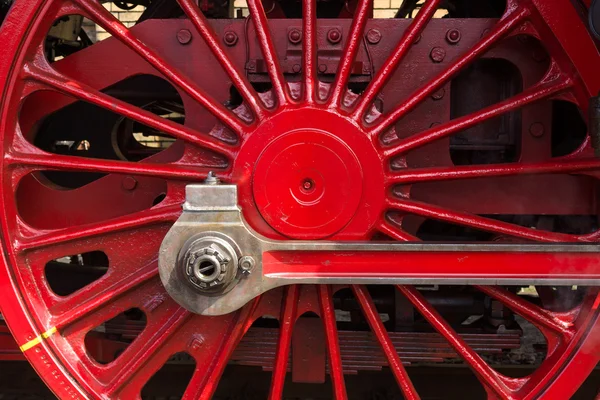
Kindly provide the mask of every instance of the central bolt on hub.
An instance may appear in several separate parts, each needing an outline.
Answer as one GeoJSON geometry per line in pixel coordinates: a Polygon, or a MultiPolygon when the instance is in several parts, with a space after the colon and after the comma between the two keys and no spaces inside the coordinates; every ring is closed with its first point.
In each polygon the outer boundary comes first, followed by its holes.
{"type": "Polygon", "coordinates": [[[208,286],[214,286],[220,283],[224,277],[229,259],[226,258],[215,249],[211,247],[207,247],[191,254],[188,260],[186,273],[193,283],[208,286]]]}
{"type": "Polygon", "coordinates": [[[304,180],[302,186],[305,191],[309,191],[313,189],[314,187],[314,181],[309,178],[308,178],[304,180]]]}
{"type": "Polygon", "coordinates": [[[233,246],[224,239],[219,237],[206,236],[193,241],[182,249],[181,265],[187,282],[197,291],[207,294],[221,294],[227,291],[235,281],[237,273],[238,256],[233,246]]]}

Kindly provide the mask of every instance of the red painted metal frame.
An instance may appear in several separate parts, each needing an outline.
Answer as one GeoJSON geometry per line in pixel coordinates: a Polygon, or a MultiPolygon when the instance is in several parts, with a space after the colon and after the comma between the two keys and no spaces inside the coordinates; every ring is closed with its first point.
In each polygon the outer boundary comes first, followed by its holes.
{"type": "MultiPolygon", "coordinates": [[[[317,28],[315,0],[303,1],[303,73],[300,83],[287,85],[262,2],[248,0],[256,35],[273,89],[269,95],[259,95],[221,43],[217,33],[191,0],[178,0],[221,71],[215,73],[232,81],[244,100],[244,106],[231,111],[203,87],[192,72],[175,67],[169,47],[154,48],[136,36],[144,30],[128,30],[94,0],[54,1],[16,1],[0,32],[5,48],[0,64],[2,88],[0,128],[3,157],[1,174],[2,245],[0,277],[0,308],[20,346],[57,327],[57,331],[24,353],[59,398],[137,398],[144,384],[173,354],[184,350],[196,360],[196,370],[183,398],[210,399],[233,351],[254,320],[264,315],[280,315],[280,330],[270,398],[281,398],[294,323],[305,312],[315,312],[324,322],[335,399],[347,398],[332,299],[335,288],[304,286],[271,291],[234,314],[216,318],[192,315],[169,298],[157,277],[156,252],[169,225],[177,218],[185,183],[201,181],[212,168],[225,180],[238,183],[244,212],[257,231],[279,238],[282,234],[265,222],[264,213],[279,213],[254,204],[251,167],[267,146],[295,130],[314,133],[307,144],[315,147],[332,137],[350,149],[341,161],[344,166],[357,161],[362,167],[361,206],[344,214],[347,223],[329,236],[335,239],[367,240],[379,232],[398,240],[416,240],[397,218],[385,218],[390,211],[422,216],[516,238],[546,242],[597,242],[597,235],[569,235],[518,226],[411,197],[411,185],[421,182],[454,181],[497,176],[587,174],[596,171],[600,165],[591,155],[588,143],[569,157],[473,167],[423,166],[419,168],[391,168],[398,164],[406,166],[410,154],[462,130],[538,101],[561,97],[585,109],[589,97],[600,89],[598,74],[600,56],[584,25],[569,1],[510,0],[504,17],[472,47],[446,63],[407,99],[379,114],[372,104],[410,52],[418,37],[424,34],[439,0],[428,0],[363,93],[354,101],[346,89],[370,12],[369,1],[359,1],[333,85],[325,85],[317,80],[317,28]],[[100,92],[105,86],[79,70],[77,79],[61,70],[60,63],[49,65],[42,54],[42,39],[57,16],[82,13],[103,27],[122,45],[123,57],[139,57],[146,62],[143,72],[167,78],[178,90],[186,105],[197,104],[218,122],[210,132],[198,129],[192,115],[182,126],[100,92]],[[32,145],[27,138],[36,121],[19,116],[22,105],[35,96],[56,96],[59,105],[70,102],[57,93],[83,100],[164,132],[186,143],[181,157],[177,157],[178,146],[138,163],[51,155],[32,145]],[[550,67],[545,76],[516,96],[471,114],[391,142],[381,140],[403,119],[465,67],[517,32],[539,38],[551,55],[550,67]],[[133,175],[147,187],[159,188],[156,179],[167,181],[167,197],[152,207],[153,196],[115,197],[109,208],[94,202],[93,196],[80,195],[84,212],[67,222],[57,220],[58,202],[49,202],[37,215],[37,226],[22,218],[20,187],[35,187],[34,173],[43,170],[104,172],[111,175],[71,193],[110,193],[110,188],[120,184],[122,175],[133,175]],[[138,307],[147,315],[147,326],[118,359],[104,366],[90,358],[84,340],[87,332],[126,309],[138,307]],[[105,276],[67,297],[56,296],[44,278],[44,264],[54,258],[100,249],[108,254],[111,266],[105,276]],[[402,197],[390,189],[402,183],[402,197]]],[[[584,303],[570,313],[557,313],[542,309],[501,288],[484,286],[478,288],[539,327],[549,343],[548,357],[529,378],[510,379],[491,369],[413,287],[397,288],[462,357],[493,398],[528,399],[543,395],[549,398],[568,398],[600,359],[599,291],[590,289],[584,303]]],[[[400,387],[407,398],[419,398],[365,287],[355,286],[354,293],[400,387]]],[[[291,198],[281,198],[294,213],[310,215],[310,207],[291,198]]],[[[304,238],[321,238],[318,227],[305,226],[304,238]]],[[[342,180],[322,183],[343,191],[351,184],[342,180]]],[[[539,272],[560,277],[550,264],[542,264],[539,272]]],[[[295,176],[280,178],[292,188],[299,184],[295,176]]],[[[302,159],[299,166],[308,170],[312,160],[302,159]]],[[[23,107],[24,117],[35,112],[23,107]]]]}

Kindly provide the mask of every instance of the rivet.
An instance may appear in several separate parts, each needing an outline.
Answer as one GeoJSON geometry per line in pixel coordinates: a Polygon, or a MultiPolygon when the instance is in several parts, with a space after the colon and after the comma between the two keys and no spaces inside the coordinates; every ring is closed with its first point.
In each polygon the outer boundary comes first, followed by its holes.
{"type": "Polygon", "coordinates": [[[446,35],[446,39],[448,43],[453,44],[457,44],[461,39],[461,34],[459,30],[457,29],[449,29],[446,35]]]}
{"type": "Polygon", "coordinates": [[[539,122],[534,122],[536,123],[531,124],[529,128],[529,131],[532,136],[538,138],[542,137],[545,133],[545,128],[543,124],[539,122]]]}
{"type": "Polygon", "coordinates": [[[319,67],[319,72],[324,73],[327,71],[327,65],[325,64],[320,64],[319,67]]]}
{"type": "Polygon", "coordinates": [[[434,47],[431,51],[430,56],[431,60],[436,63],[440,63],[443,62],[444,58],[445,58],[446,52],[443,48],[439,47],[434,47]]]}
{"type": "Polygon", "coordinates": [[[192,35],[190,31],[187,29],[181,29],[177,34],[177,39],[179,43],[184,45],[190,43],[192,39],[192,35]]]}
{"type": "Polygon", "coordinates": [[[342,35],[339,29],[337,28],[333,28],[328,31],[327,40],[332,44],[336,44],[340,42],[342,37],[342,35]]]}
{"type": "Polygon", "coordinates": [[[440,100],[444,97],[445,93],[445,90],[446,89],[442,88],[441,89],[432,94],[432,96],[431,96],[433,100],[440,100]]]}
{"type": "Polygon", "coordinates": [[[294,64],[292,68],[292,70],[295,74],[296,73],[300,72],[301,68],[300,64],[294,64]]]}
{"type": "Polygon", "coordinates": [[[232,31],[227,31],[226,33],[225,31],[224,37],[223,39],[225,44],[228,46],[233,46],[237,43],[238,39],[238,37],[236,33],[232,31]]]}
{"type": "Polygon", "coordinates": [[[293,29],[289,32],[288,37],[289,41],[293,44],[298,44],[301,42],[302,38],[302,33],[297,29],[293,29]]]}
{"type": "Polygon", "coordinates": [[[380,31],[376,29],[370,29],[367,33],[367,40],[370,44],[374,45],[380,42],[382,35],[380,31]]]}
{"type": "Polygon", "coordinates": [[[130,176],[127,176],[123,178],[122,183],[122,187],[124,190],[131,191],[135,189],[137,185],[137,180],[134,178],[130,176]]]}

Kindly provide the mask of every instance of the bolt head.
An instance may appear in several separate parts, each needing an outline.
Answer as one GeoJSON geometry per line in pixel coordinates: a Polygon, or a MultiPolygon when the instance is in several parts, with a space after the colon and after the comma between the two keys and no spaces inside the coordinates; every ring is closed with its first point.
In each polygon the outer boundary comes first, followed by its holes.
{"type": "Polygon", "coordinates": [[[441,100],[445,95],[445,90],[446,89],[442,88],[436,92],[431,95],[433,96],[431,96],[433,100],[441,100]]]}
{"type": "Polygon", "coordinates": [[[315,187],[315,184],[313,180],[309,178],[303,179],[301,187],[303,191],[308,192],[312,191],[315,187]]]}
{"type": "Polygon", "coordinates": [[[236,33],[232,31],[226,31],[223,38],[225,44],[228,46],[234,46],[238,41],[238,37],[236,33]]]}
{"type": "Polygon", "coordinates": [[[251,273],[251,272],[254,268],[256,264],[256,263],[253,257],[249,256],[244,256],[239,259],[238,264],[242,273],[247,275],[251,273]]]}
{"type": "Polygon", "coordinates": [[[190,43],[192,39],[192,35],[190,31],[187,29],[181,29],[177,34],[177,39],[179,43],[185,45],[190,43]]]}
{"type": "Polygon", "coordinates": [[[327,40],[332,44],[336,44],[340,42],[342,37],[341,31],[337,28],[333,28],[328,31],[327,40]]]}
{"type": "Polygon", "coordinates": [[[534,122],[536,123],[531,124],[529,130],[530,134],[534,137],[539,138],[545,135],[545,129],[543,124],[539,122],[534,122]]]}
{"type": "Polygon", "coordinates": [[[122,187],[124,190],[131,191],[135,189],[137,185],[137,180],[134,178],[130,176],[126,176],[122,181],[122,187]]]}
{"type": "Polygon", "coordinates": [[[297,29],[293,29],[289,31],[288,36],[289,41],[293,44],[298,44],[301,42],[302,38],[302,33],[297,29]]]}
{"type": "Polygon", "coordinates": [[[380,31],[376,29],[370,29],[367,33],[367,41],[371,44],[373,45],[378,43],[381,41],[382,35],[380,31]]]}
{"type": "Polygon", "coordinates": [[[441,63],[445,59],[446,53],[445,49],[441,47],[434,47],[431,51],[430,56],[431,60],[436,63],[441,63]]]}
{"type": "Polygon", "coordinates": [[[451,44],[457,44],[461,39],[461,34],[459,30],[457,29],[451,29],[447,31],[446,37],[446,41],[451,44]]]}

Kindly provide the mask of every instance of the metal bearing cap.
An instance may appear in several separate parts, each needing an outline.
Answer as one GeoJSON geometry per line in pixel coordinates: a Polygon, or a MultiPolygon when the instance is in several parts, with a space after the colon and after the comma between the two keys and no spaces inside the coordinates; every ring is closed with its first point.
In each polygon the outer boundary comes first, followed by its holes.
{"type": "Polygon", "coordinates": [[[231,289],[236,278],[238,267],[238,257],[237,253],[232,245],[222,238],[214,236],[204,236],[183,247],[179,257],[181,266],[186,280],[194,289],[205,294],[221,294],[231,289]]]}

